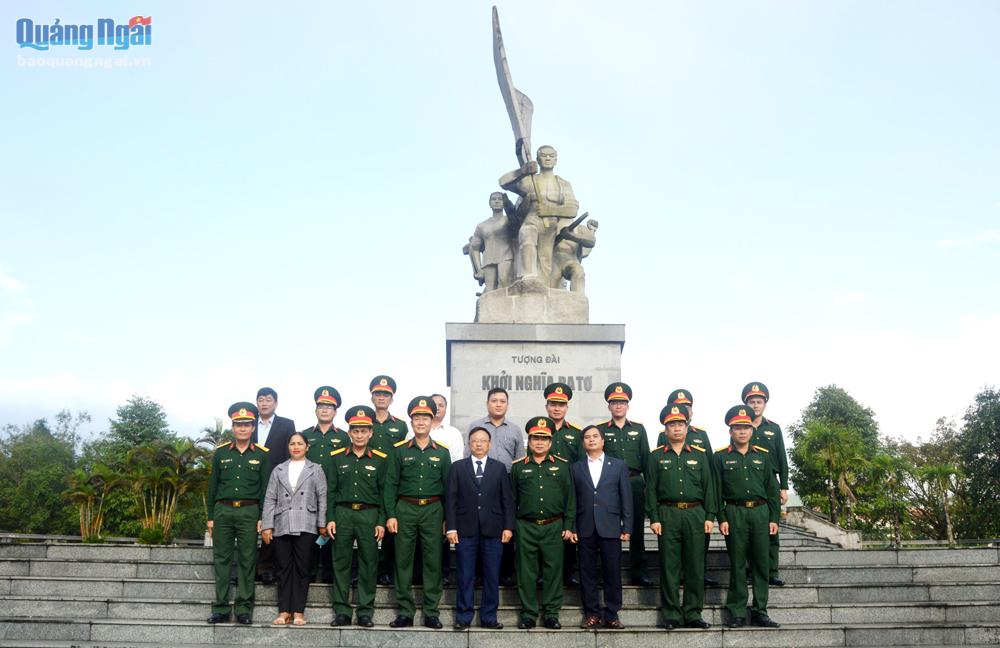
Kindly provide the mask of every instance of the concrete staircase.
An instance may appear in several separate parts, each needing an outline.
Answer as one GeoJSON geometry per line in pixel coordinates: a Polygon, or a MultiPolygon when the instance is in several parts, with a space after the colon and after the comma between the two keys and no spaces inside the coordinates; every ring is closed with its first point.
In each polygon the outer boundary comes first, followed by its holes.
{"type": "MultiPolygon", "coordinates": [[[[657,629],[657,588],[625,587],[622,631],[584,631],[574,628],[581,618],[578,591],[567,589],[562,618],[563,631],[516,630],[518,602],[515,590],[502,589],[500,619],[508,628],[501,631],[451,631],[455,589],[446,589],[441,613],[446,630],[392,630],[386,625],[395,615],[392,588],[378,588],[374,629],[332,628],[328,586],[312,585],[306,615],[310,623],[304,628],[273,628],[268,625],[275,615],[275,588],[258,586],[254,627],[205,624],[213,594],[210,548],[44,543],[0,544],[0,646],[136,646],[217,646],[259,644],[313,646],[493,647],[536,643],[583,648],[664,646],[919,646],[1000,645],[1000,557],[996,548],[950,550],[846,551],[800,528],[782,527],[782,576],[788,585],[771,589],[770,615],[784,626],[778,630],[722,628],[725,589],[708,589],[704,617],[714,627],[706,631],[657,629]]],[[[728,563],[719,536],[712,543],[710,575],[727,584],[728,563]]],[[[647,536],[647,546],[655,550],[655,543],[647,536]]]]}

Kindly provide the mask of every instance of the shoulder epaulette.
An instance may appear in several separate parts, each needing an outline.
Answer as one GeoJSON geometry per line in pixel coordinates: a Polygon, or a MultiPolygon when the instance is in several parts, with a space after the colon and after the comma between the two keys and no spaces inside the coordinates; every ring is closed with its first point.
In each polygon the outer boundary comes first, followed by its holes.
{"type": "Polygon", "coordinates": [[[728,445],[727,447],[723,448],[720,448],[716,450],[715,451],[716,454],[726,452],[730,449],[728,445]]]}
{"type": "Polygon", "coordinates": [[[752,447],[757,450],[763,452],[768,453],[769,451],[765,448],[757,445],[753,445],[752,447]]]}
{"type": "Polygon", "coordinates": [[[567,420],[566,422],[567,426],[568,426],[578,431],[582,429],[577,425],[567,420]]]}
{"type": "Polygon", "coordinates": [[[687,448],[699,451],[703,453],[707,452],[706,451],[705,449],[696,445],[694,445],[688,444],[687,448]]]}
{"type": "Polygon", "coordinates": [[[373,454],[382,458],[387,458],[388,455],[376,449],[371,450],[373,454]]]}
{"type": "Polygon", "coordinates": [[[262,445],[258,444],[255,444],[253,445],[265,452],[269,452],[269,449],[266,447],[262,445]]]}
{"type": "Polygon", "coordinates": [[[399,447],[409,442],[409,439],[405,439],[400,441],[393,444],[393,447],[399,447]]]}
{"type": "Polygon", "coordinates": [[[706,431],[702,428],[692,425],[688,427],[692,430],[698,432],[704,432],[706,431]]]}
{"type": "Polygon", "coordinates": [[[336,456],[343,453],[347,452],[348,448],[344,447],[331,451],[330,456],[336,456]]]}
{"type": "Polygon", "coordinates": [[[226,446],[231,445],[232,442],[230,441],[226,441],[222,443],[221,443],[216,446],[217,450],[219,448],[222,448],[226,446]]]}
{"type": "Polygon", "coordinates": [[[556,454],[553,454],[549,456],[551,456],[560,461],[568,463],[568,460],[556,454]]]}
{"type": "Polygon", "coordinates": [[[666,444],[664,444],[658,446],[649,452],[655,452],[664,449],[666,446],[666,444]]]}
{"type": "Polygon", "coordinates": [[[525,457],[521,457],[513,461],[512,464],[519,463],[526,463],[529,459],[528,455],[523,456],[525,457]]]}
{"type": "Polygon", "coordinates": [[[444,444],[439,441],[435,441],[436,445],[441,447],[447,450],[448,448],[448,446],[444,444]]]}

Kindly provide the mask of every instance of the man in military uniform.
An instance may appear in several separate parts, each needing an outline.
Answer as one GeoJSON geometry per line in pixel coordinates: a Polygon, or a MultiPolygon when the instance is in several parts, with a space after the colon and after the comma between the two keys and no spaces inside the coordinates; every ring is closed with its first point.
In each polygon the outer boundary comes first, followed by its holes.
{"type": "MultiPolygon", "coordinates": [[[[713,452],[707,431],[690,423],[693,418],[693,396],[689,390],[682,388],[671,392],[668,397],[667,405],[679,404],[685,408],[688,422],[685,442],[689,445],[704,450],[710,458],[713,452]]],[[[705,551],[705,569],[704,586],[709,587],[719,587],[719,582],[707,576],[709,551],[711,533],[707,532],[704,539],[705,551]]],[[[661,446],[667,443],[667,431],[663,430],[658,436],[657,445],[661,446]]]]}
{"type": "Polygon", "coordinates": [[[516,516],[516,559],[517,587],[522,607],[518,628],[529,629],[534,627],[541,611],[544,628],[560,630],[559,614],[563,600],[562,573],[563,541],[571,539],[575,524],[576,501],[569,462],[551,453],[553,422],[548,416],[530,419],[526,427],[529,455],[512,463],[511,476],[516,516]],[[537,581],[540,558],[542,564],[541,607],[536,597],[537,581]]]}
{"type": "Polygon", "coordinates": [[[720,532],[725,536],[730,562],[730,583],[726,601],[726,606],[731,616],[729,627],[740,627],[745,625],[748,598],[746,580],[742,567],[749,557],[752,572],[753,604],[751,608],[751,624],[760,627],[778,627],[777,623],[769,618],[767,612],[768,590],[768,537],[777,533],[780,508],[776,471],[768,448],[750,443],[754,431],[752,410],[746,404],[730,408],[724,419],[730,430],[731,444],[713,455],[713,467],[721,498],[719,510],[720,532]]]}
{"type": "Polygon", "coordinates": [[[213,538],[213,557],[216,592],[209,624],[229,622],[231,610],[235,612],[237,623],[251,625],[255,590],[254,578],[257,556],[257,536],[261,528],[260,520],[262,504],[270,474],[266,448],[250,442],[258,412],[257,406],[248,402],[237,402],[228,409],[235,441],[219,444],[213,456],[207,496],[207,527],[213,538]],[[230,572],[234,551],[237,559],[237,585],[234,606],[230,605],[230,572]]]}
{"type": "MultiPolygon", "coordinates": [[[[341,402],[341,397],[338,390],[330,386],[321,386],[314,391],[315,409],[317,424],[302,431],[303,437],[307,440],[308,446],[306,457],[311,461],[320,465],[328,479],[332,462],[332,454],[335,450],[350,447],[350,439],[347,433],[336,428],[333,422],[341,402]]],[[[312,560],[313,580],[331,583],[333,576],[332,565],[333,561],[332,546],[314,545],[312,560]]]]}
{"type": "Polygon", "coordinates": [[[339,626],[350,625],[352,618],[350,595],[352,549],[356,541],[358,549],[357,625],[372,628],[378,559],[377,543],[384,538],[386,517],[383,496],[387,465],[387,454],[369,447],[375,415],[375,411],[367,406],[357,406],[348,410],[346,418],[349,428],[350,446],[331,451],[328,475],[328,514],[332,520],[328,526],[329,535],[333,538],[334,576],[332,590],[332,599],[335,617],[330,625],[339,626]]]}
{"type": "MultiPolygon", "coordinates": [[[[552,447],[551,452],[556,455],[565,459],[571,464],[576,462],[580,458],[581,435],[581,429],[566,419],[570,401],[573,396],[573,389],[565,383],[553,383],[544,389],[544,395],[546,399],[546,411],[550,419],[554,422],[552,447]]],[[[564,585],[571,587],[579,587],[580,581],[576,574],[577,568],[577,549],[574,543],[567,541],[564,545],[564,561],[563,565],[564,585]]]]}
{"type": "Polygon", "coordinates": [[[418,396],[409,403],[408,409],[414,434],[412,439],[398,442],[390,456],[384,496],[388,531],[397,535],[395,547],[397,616],[389,625],[395,628],[413,626],[415,607],[412,589],[413,561],[418,538],[420,542],[423,564],[423,600],[424,626],[434,629],[443,628],[439,615],[439,605],[442,593],[441,538],[444,533],[444,511],[442,501],[445,492],[450,464],[450,450],[431,439],[429,434],[436,406],[430,396],[418,396]]]}
{"type": "Polygon", "coordinates": [[[609,455],[624,460],[628,466],[633,499],[633,528],[630,533],[629,549],[631,581],[633,585],[650,586],[654,584],[646,573],[646,562],[644,544],[645,514],[645,480],[644,475],[650,450],[646,429],[642,424],[628,420],[627,415],[632,394],[631,386],[621,382],[609,384],[604,394],[611,416],[609,420],[601,425],[605,438],[605,452],[609,455]]]}
{"type": "Polygon", "coordinates": [[[689,418],[686,407],[676,402],[663,408],[660,414],[661,421],[666,427],[667,442],[654,450],[649,459],[646,476],[646,510],[650,520],[650,528],[657,537],[660,563],[660,592],[663,627],[673,629],[682,624],[689,628],[707,629],[709,625],[701,617],[704,599],[705,546],[704,539],[711,532],[716,513],[716,492],[710,457],[706,450],[686,442],[689,418]],[[684,587],[683,609],[678,598],[683,573],[684,587]]]}
{"type": "MultiPolygon", "coordinates": [[[[407,437],[408,429],[406,422],[389,413],[388,407],[392,404],[397,387],[396,381],[388,375],[377,375],[370,382],[369,388],[376,415],[373,424],[372,438],[370,442],[371,447],[389,455],[393,446],[407,437]]],[[[394,569],[394,548],[395,536],[387,533],[382,542],[379,555],[378,585],[391,585],[394,569]]]]}
{"type": "MultiPolygon", "coordinates": [[[[788,465],[782,431],[780,425],[762,416],[769,400],[769,391],[766,385],[760,382],[747,383],[742,390],[742,401],[753,410],[755,431],[751,443],[768,448],[776,469],[776,476],[779,481],[780,504],[784,506],[787,502],[788,490],[788,465]]],[[[778,532],[770,536],[769,561],[769,585],[782,587],[785,583],[779,575],[780,542],[778,532]]]]}

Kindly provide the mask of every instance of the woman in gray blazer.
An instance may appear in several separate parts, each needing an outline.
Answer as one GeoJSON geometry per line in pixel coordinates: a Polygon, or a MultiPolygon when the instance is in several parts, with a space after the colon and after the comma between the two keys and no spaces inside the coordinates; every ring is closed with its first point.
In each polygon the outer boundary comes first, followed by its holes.
{"type": "Polygon", "coordinates": [[[263,542],[270,544],[274,540],[279,613],[272,625],[306,625],[304,610],[310,579],[312,548],[319,534],[326,538],[327,481],[322,466],[306,459],[308,441],[301,433],[295,432],[288,439],[289,459],[275,467],[271,474],[264,501],[261,525],[263,542]]]}

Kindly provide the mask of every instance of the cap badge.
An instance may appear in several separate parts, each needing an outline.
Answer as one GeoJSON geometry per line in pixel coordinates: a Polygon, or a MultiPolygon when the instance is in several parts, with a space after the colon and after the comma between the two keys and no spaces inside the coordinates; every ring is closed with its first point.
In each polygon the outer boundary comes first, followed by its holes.
{"type": "Polygon", "coordinates": [[[239,412],[239,416],[244,417],[246,417],[248,414],[246,408],[241,408],[239,412]]]}
{"type": "Polygon", "coordinates": [[[424,407],[428,406],[426,400],[421,399],[419,402],[419,406],[424,407]]]}
{"type": "Polygon", "coordinates": [[[751,391],[754,392],[759,392],[760,390],[759,386],[757,385],[753,385],[751,391]]]}
{"type": "Polygon", "coordinates": [[[537,423],[537,426],[543,428],[547,427],[547,422],[543,419],[539,419],[537,423]]]}
{"type": "Polygon", "coordinates": [[[359,409],[356,414],[356,416],[363,416],[365,415],[364,411],[359,409]]]}
{"type": "Polygon", "coordinates": [[[739,415],[742,416],[746,416],[746,410],[742,409],[739,410],[739,415]]]}
{"type": "Polygon", "coordinates": [[[322,396],[326,396],[328,397],[330,395],[328,390],[324,389],[321,393],[322,396]]]}
{"type": "Polygon", "coordinates": [[[684,392],[679,392],[677,396],[678,399],[682,399],[686,398],[684,392]]]}
{"type": "Polygon", "coordinates": [[[381,378],[383,379],[380,379],[379,384],[382,386],[387,386],[388,384],[387,380],[385,378],[381,378]]]}
{"type": "Polygon", "coordinates": [[[563,394],[563,390],[562,387],[558,387],[555,389],[555,393],[558,394],[563,394]]]}
{"type": "Polygon", "coordinates": [[[675,406],[671,409],[671,414],[679,414],[679,408],[675,406]]]}
{"type": "Polygon", "coordinates": [[[620,386],[616,386],[615,391],[617,393],[623,393],[623,389],[622,386],[618,385],[620,386]]]}

